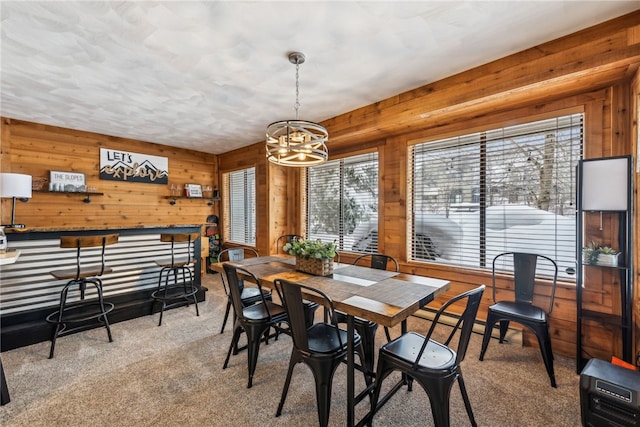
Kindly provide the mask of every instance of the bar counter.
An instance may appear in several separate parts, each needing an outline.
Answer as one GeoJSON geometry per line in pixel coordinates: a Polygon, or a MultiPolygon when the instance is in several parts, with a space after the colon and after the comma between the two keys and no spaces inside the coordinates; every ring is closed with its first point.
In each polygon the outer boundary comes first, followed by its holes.
{"type": "MultiPolygon", "coordinates": [[[[51,336],[51,325],[45,321],[46,316],[57,309],[61,290],[67,281],[59,281],[49,274],[51,270],[63,268],[75,268],[76,249],[60,249],[60,236],[87,235],[119,233],[119,243],[107,247],[105,254],[106,264],[113,269],[112,273],[102,276],[105,299],[115,304],[115,309],[109,316],[110,324],[151,314],[159,309],[150,296],[158,284],[159,269],[154,260],[170,256],[170,245],[160,242],[160,233],[184,233],[201,231],[201,224],[178,225],[163,225],[101,228],[87,227],[64,228],[56,227],[17,229],[5,229],[10,250],[20,250],[20,259],[14,264],[0,265],[0,352],[48,340],[51,336]]],[[[194,251],[196,263],[193,270],[196,287],[201,287],[201,240],[196,240],[194,251]]],[[[81,255],[85,264],[95,263],[99,258],[99,251],[88,250],[81,255]]],[[[204,300],[206,288],[201,288],[198,294],[198,301],[204,300]]],[[[93,294],[87,293],[86,298],[91,298],[93,294]]]]}

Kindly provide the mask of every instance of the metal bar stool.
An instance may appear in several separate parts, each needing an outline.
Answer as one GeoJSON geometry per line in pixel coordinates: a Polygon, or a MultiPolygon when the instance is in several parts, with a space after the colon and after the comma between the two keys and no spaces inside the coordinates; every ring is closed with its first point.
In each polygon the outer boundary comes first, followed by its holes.
{"type": "Polygon", "coordinates": [[[77,331],[89,329],[95,327],[94,323],[89,321],[94,319],[107,330],[109,342],[113,341],[107,316],[114,308],[114,304],[104,301],[102,281],[99,277],[106,273],[110,273],[112,269],[105,266],[105,246],[118,243],[119,234],[110,234],[106,235],[82,236],[60,236],[60,248],[76,248],[76,269],[54,270],[49,273],[59,280],[70,279],[61,291],[59,309],[46,317],[46,321],[55,325],[51,345],[49,358],[53,358],[57,338],[77,331]],[[85,266],[81,266],[81,248],[101,247],[100,263],[85,266]],[[75,287],[79,288],[80,296],[78,301],[67,303],[69,290],[75,287]],[[97,297],[85,301],[85,294],[88,284],[93,285],[97,292],[97,297]],[[78,324],[74,327],[68,328],[68,324],[78,324]]]}
{"type": "MultiPolygon", "coordinates": [[[[155,263],[161,267],[157,289],[151,295],[154,301],[162,302],[158,326],[161,326],[164,309],[185,305],[189,306],[192,301],[195,305],[196,311],[196,315],[199,316],[199,312],[196,295],[200,288],[195,285],[192,270],[195,263],[195,255],[192,256],[193,243],[201,237],[197,231],[192,233],[167,233],[161,234],[161,242],[171,242],[171,258],[164,260],[157,260],[155,263]],[[186,259],[183,255],[178,258],[176,255],[176,243],[186,243],[186,259]],[[179,274],[183,278],[179,283],[179,274]]],[[[152,305],[152,315],[153,313],[153,304],[152,305]]]]}

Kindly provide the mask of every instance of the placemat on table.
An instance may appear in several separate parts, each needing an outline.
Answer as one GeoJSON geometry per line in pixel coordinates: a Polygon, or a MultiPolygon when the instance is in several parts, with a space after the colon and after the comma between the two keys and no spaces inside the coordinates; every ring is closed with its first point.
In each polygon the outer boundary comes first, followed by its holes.
{"type": "Polygon", "coordinates": [[[354,277],[367,280],[376,281],[381,281],[385,279],[393,277],[400,273],[392,271],[384,270],[379,270],[366,267],[359,266],[355,266],[351,265],[346,267],[334,270],[334,272],[342,275],[354,277]]]}

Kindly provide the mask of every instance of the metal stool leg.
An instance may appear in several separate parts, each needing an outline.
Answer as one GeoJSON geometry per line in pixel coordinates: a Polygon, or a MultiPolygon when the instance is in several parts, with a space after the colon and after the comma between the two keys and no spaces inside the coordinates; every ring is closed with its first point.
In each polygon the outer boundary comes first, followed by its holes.
{"type": "Polygon", "coordinates": [[[101,280],[96,278],[88,281],[92,282],[96,287],[98,294],[99,302],[101,310],[103,315],[97,318],[99,322],[102,317],[102,321],[107,331],[109,342],[113,342],[113,340],[109,322],[108,319],[103,296],[103,289],[101,280]]]}
{"type": "Polygon", "coordinates": [[[70,281],[65,286],[61,292],[60,302],[56,325],[52,336],[49,359],[52,359],[54,355],[56,341],[61,331],[64,330],[64,325],[62,321],[64,310],[66,306],[66,301],[69,288],[76,281],[70,281]]]}

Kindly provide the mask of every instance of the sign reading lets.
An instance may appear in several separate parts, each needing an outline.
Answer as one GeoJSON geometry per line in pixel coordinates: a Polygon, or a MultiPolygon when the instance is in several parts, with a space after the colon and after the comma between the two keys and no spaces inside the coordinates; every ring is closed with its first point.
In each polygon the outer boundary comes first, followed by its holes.
{"type": "Polygon", "coordinates": [[[168,158],[143,154],[100,148],[100,179],[107,180],[149,183],[156,184],[168,184],[168,158]]]}

